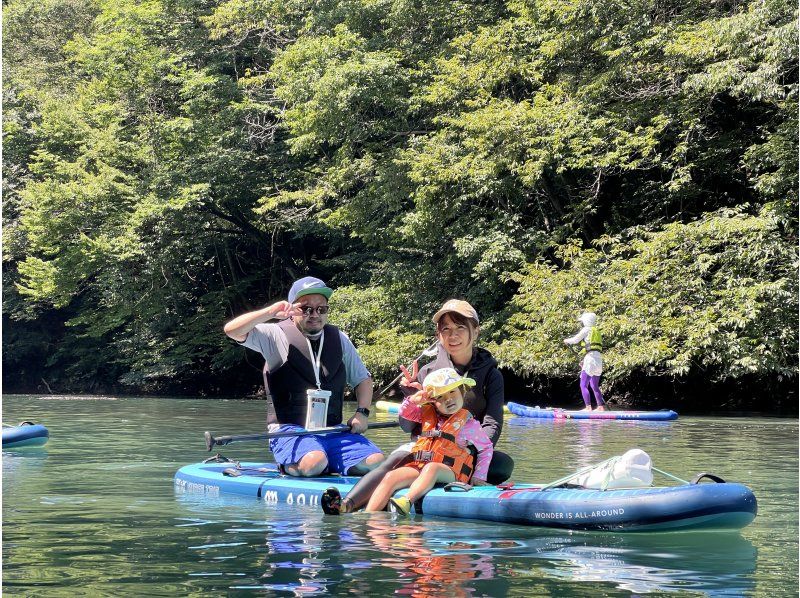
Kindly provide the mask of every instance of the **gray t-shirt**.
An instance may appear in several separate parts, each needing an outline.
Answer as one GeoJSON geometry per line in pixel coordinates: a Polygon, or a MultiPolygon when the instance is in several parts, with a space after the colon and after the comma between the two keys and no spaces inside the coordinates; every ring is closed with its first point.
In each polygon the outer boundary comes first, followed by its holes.
{"type": "MultiPolygon", "coordinates": [[[[261,323],[249,332],[245,340],[241,344],[246,347],[262,354],[266,361],[268,371],[273,372],[285,363],[288,357],[289,342],[286,336],[277,324],[271,323],[261,323]]],[[[340,330],[339,332],[341,341],[347,384],[353,388],[366,379],[371,377],[352,343],[345,333],[340,330]]]]}

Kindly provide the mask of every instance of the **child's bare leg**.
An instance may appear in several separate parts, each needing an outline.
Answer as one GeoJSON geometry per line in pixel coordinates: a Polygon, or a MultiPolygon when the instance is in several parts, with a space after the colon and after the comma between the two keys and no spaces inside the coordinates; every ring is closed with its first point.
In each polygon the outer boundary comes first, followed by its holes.
{"type": "Polygon", "coordinates": [[[385,508],[390,498],[396,490],[403,488],[409,487],[421,473],[416,469],[411,467],[400,467],[387,473],[370,498],[364,511],[379,511],[385,508]]]}
{"type": "Polygon", "coordinates": [[[451,468],[441,463],[430,462],[424,466],[416,480],[412,481],[406,496],[412,504],[432,489],[438,483],[449,483],[455,481],[455,475],[451,468]]]}

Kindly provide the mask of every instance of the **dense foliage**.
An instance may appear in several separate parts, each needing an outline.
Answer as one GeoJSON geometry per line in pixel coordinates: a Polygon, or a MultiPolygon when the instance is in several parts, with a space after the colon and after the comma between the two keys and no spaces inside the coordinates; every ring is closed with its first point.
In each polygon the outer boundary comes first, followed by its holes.
{"type": "Polygon", "coordinates": [[[350,333],[380,383],[392,379],[396,364],[418,353],[431,340],[430,313],[449,296],[468,298],[483,316],[482,335],[512,376],[570,378],[578,361],[561,344],[582,309],[595,309],[612,346],[607,353],[607,380],[621,397],[633,381],[649,377],[693,382],[703,393],[735,380],[751,389],[797,389],[798,42],[796,5],[785,0],[720,1],[508,0],[504,2],[421,0],[227,0],[11,0],[4,5],[4,234],[3,361],[5,388],[230,393],[253,389],[258,383],[259,358],[226,340],[220,330],[226,318],[282,297],[293,278],[312,272],[337,287],[332,320],[350,333]]]}

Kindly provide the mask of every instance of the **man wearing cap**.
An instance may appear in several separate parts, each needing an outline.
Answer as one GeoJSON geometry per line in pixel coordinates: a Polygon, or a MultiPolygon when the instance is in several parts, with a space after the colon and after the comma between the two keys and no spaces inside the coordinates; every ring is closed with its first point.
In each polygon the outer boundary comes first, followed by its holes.
{"type": "Polygon", "coordinates": [[[264,378],[268,404],[267,424],[270,432],[301,430],[305,424],[309,391],[316,389],[329,392],[326,426],[334,426],[342,423],[345,385],[353,387],[358,406],[355,413],[348,421],[351,433],[274,438],[270,440],[270,448],[276,460],[287,474],[307,477],[319,475],[326,470],[352,475],[362,475],[383,461],[384,456],[376,446],[361,434],[368,428],[368,418],[372,397],[372,379],[349,338],[336,327],[328,324],[328,300],[333,292],[322,280],[309,276],[296,281],[291,287],[286,301],[279,301],[270,306],[241,315],[227,323],[224,328],[226,335],[265,357],[264,378]]]}

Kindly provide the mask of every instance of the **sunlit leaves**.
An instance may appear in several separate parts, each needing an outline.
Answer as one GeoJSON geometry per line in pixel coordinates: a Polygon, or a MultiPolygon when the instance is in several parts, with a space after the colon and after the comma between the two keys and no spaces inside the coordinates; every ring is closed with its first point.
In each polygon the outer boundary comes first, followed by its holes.
{"type": "Polygon", "coordinates": [[[597,313],[608,348],[605,352],[607,375],[612,379],[624,378],[637,370],[656,375],[685,376],[700,369],[710,381],[768,372],[791,374],[795,369],[797,315],[794,298],[798,291],[796,254],[782,242],[776,220],[768,214],[758,217],[735,213],[718,213],[688,225],[673,223],[659,230],[632,231],[624,237],[607,238],[598,249],[571,249],[569,266],[559,270],[542,262],[529,264],[525,272],[515,277],[521,286],[512,301],[495,350],[512,368],[532,374],[560,372],[566,376],[577,360],[561,341],[575,331],[577,315],[586,309],[597,313]]]}
{"type": "Polygon", "coordinates": [[[291,146],[297,152],[317,151],[324,145],[359,144],[386,134],[402,124],[406,91],[403,71],[399,67],[399,53],[392,51],[367,51],[365,40],[350,32],[343,26],[337,26],[332,36],[312,37],[298,41],[279,56],[271,71],[276,81],[275,94],[288,104],[283,118],[292,133],[291,146]]]}

